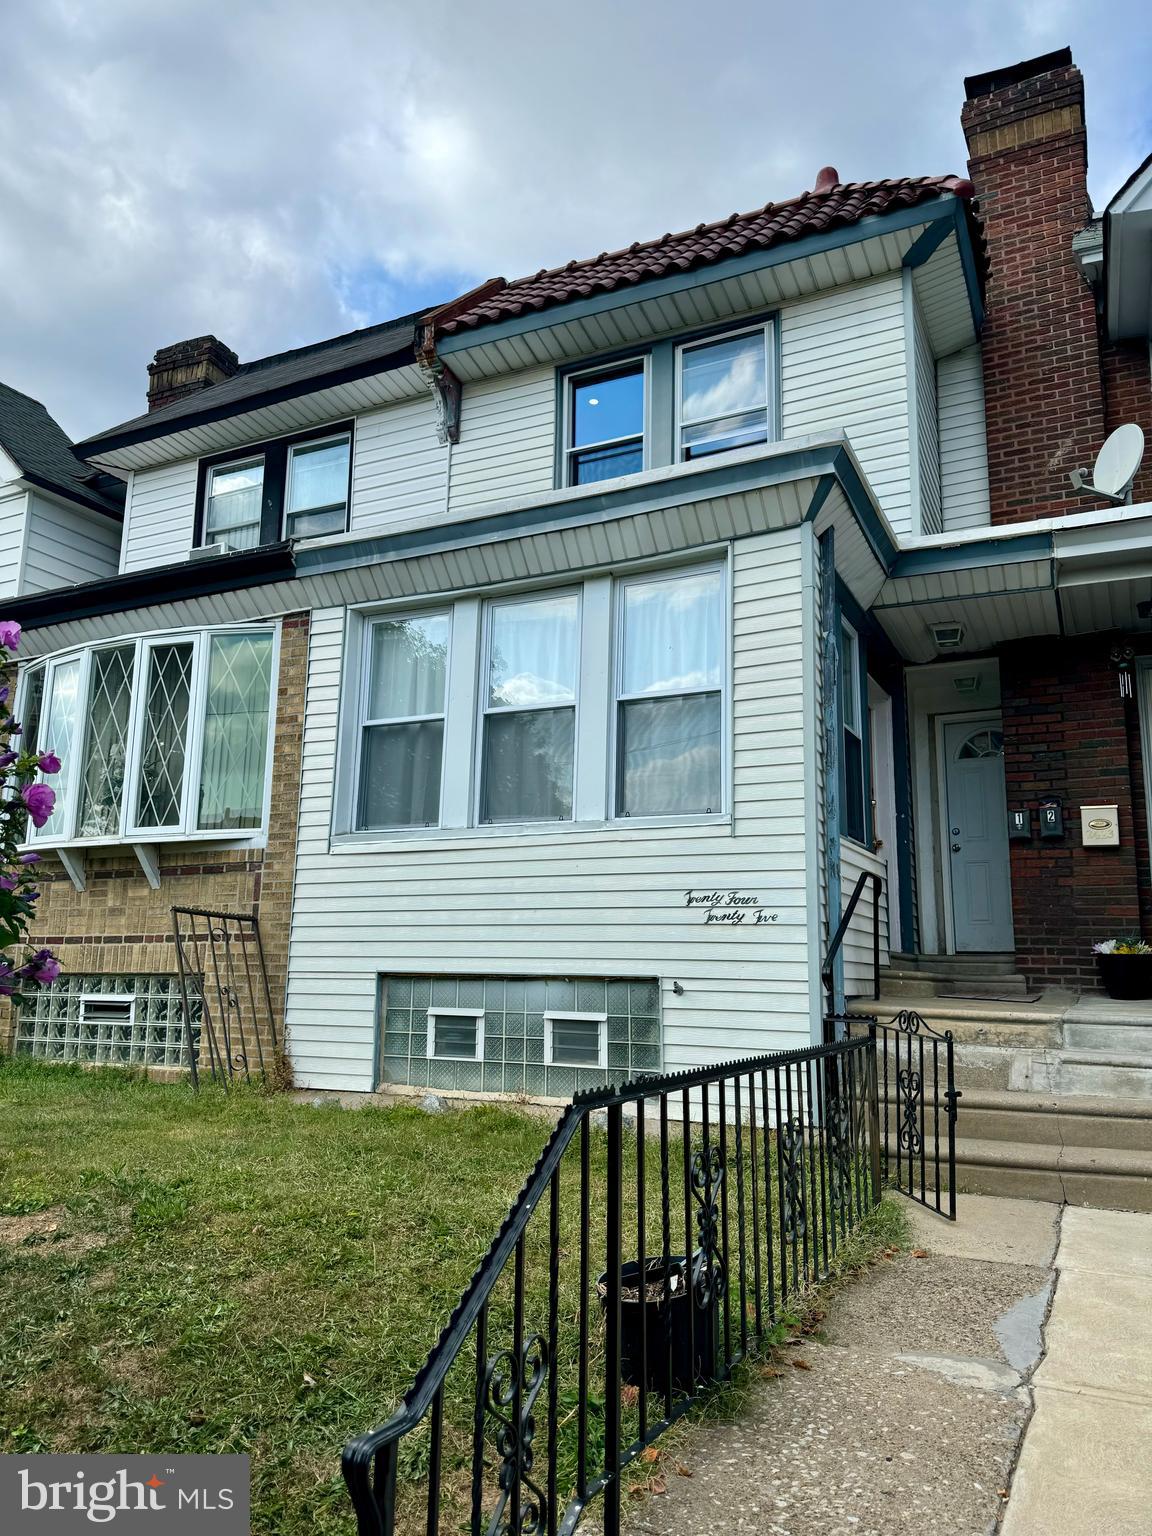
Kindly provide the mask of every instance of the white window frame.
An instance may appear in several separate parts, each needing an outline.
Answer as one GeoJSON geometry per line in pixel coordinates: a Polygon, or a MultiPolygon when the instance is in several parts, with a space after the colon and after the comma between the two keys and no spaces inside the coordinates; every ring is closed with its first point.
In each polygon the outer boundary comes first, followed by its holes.
{"type": "MultiPolygon", "coordinates": [[[[618,579],[614,585],[613,651],[608,797],[611,820],[622,826],[665,825],[719,821],[728,816],[732,799],[731,770],[732,646],[731,579],[728,561],[716,560],[703,563],[640,571],[618,579]],[[630,585],[682,579],[715,571],[721,576],[721,610],[723,629],[723,653],[720,688],[721,716],[720,804],[710,813],[705,811],[629,816],[620,808],[621,778],[619,757],[621,704],[686,695],[684,690],[666,694],[632,694],[624,692],[625,632],[625,591],[630,585]]],[[[692,694],[712,694],[718,689],[703,688],[686,691],[692,694]]]]}
{"type": "Polygon", "coordinates": [[[484,1009],[451,1007],[446,1006],[440,1007],[432,1006],[427,1010],[426,1045],[426,1056],[429,1060],[475,1062],[482,1062],[484,1058],[484,1009]],[[435,1039],[436,1021],[438,1017],[470,1018],[476,1021],[476,1045],[475,1054],[470,1056],[449,1056],[435,1052],[435,1039]]]}
{"type": "Polygon", "coordinates": [[[634,441],[636,434],[576,446],[573,441],[575,421],[574,398],[576,386],[593,378],[618,373],[636,365],[640,366],[642,387],[641,454],[641,473],[650,467],[650,444],[651,354],[641,353],[564,374],[563,422],[561,484],[565,487],[577,485],[572,474],[572,460],[575,455],[634,441]]]}
{"type": "Polygon", "coordinates": [[[353,443],[351,429],[322,437],[291,444],[288,448],[284,490],[284,501],[281,510],[281,535],[286,539],[329,537],[348,530],[350,502],[350,482],[352,470],[353,443]],[[290,531],[289,518],[294,515],[337,510],[338,504],[334,503],[317,508],[292,510],[292,492],[297,454],[328,446],[336,443],[346,443],[348,450],[348,471],[345,482],[345,495],[342,503],[343,517],[343,528],[322,534],[296,535],[290,531]]]}
{"type": "MultiPolygon", "coordinates": [[[[697,336],[678,343],[675,352],[674,385],[673,464],[703,463],[709,460],[721,459],[727,454],[771,444],[777,437],[776,419],[778,396],[775,363],[776,322],[774,316],[757,323],[703,336],[697,336]],[[683,359],[686,352],[757,333],[762,333],[765,353],[766,396],[765,400],[766,428],[765,444],[742,445],[738,448],[726,449],[689,459],[683,453],[682,428],[704,424],[710,420],[720,421],[734,413],[728,412],[723,416],[686,420],[683,414],[683,359]]],[[[760,408],[747,406],[746,411],[760,408]]]]}
{"type": "Polygon", "coordinates": [[[134,1029],[137,1022],[137,999],[135,993],[102,993],[100,994],[82,994],[79,999],[80,1007],[78,1021],[79,1026],[96,1021],[86,1018],[88,1004],[93,1003],[103,1004],[112,1003],[127,1003],[129,1007],[128,1025],[134,1029]]]}
{"type": "Polygon", "coordinates": [[[481,617],[480,669],[474,744],[472,750],[474,765],[474,790],[473,817],[475,826],[498,828],[568,826],[576,821],[579,773],[583,663],[584,591],[582,583],[501,595],[484,601],[481,617]],[[484,767],[486,720],[491,715],[509,715],[569,708],[573,709],[573,760],[572,813],[566,818],[529,818],[492,821],[484,818],[484,767]],[[576,664],[574,695],[572,704],[551,702],[532,705],[489,705],[492,628],[492,614],[501,607],[516,606],[573,595],[577,598],[575,650],[576,664]]]}
{"type": "Polygon", "coordinates": [[[54,750],[49,705],[55,668],[80,660],[78,684],[81,715],[72,751],[74,774],[65,816],[55,812],[42,829],[29,826],[24,847],[39,850],[56,847],[81,847],[178,841],[224,841],[249,845],[267,836],[275,740],[277,681],[279,673],[280,625],[269,623],[157,632],[119,638],[52,654],[22,667],[18,692],[22,703],[30,676],[42,666],[45,674],[45,689],[38,730],[38,750],[54,750]],[[271,636],[268,726],[260,823],[254,828],[202,829],[199,825],[199,788],[203,767],[204,723],[208,678],[207,659],[212,640],[221,636],[263,634],[271,636]],[[170,827],[141,827],[135,823],[143,740],[147,664],[151,650],[160,645],[187,643],[194,645],[180,823],[170,827]],[[83,772],[88,750],[87,703],[94,652],[133,648],[132,695],[126,738],[125,775],[117,833],[85,837],[78,834],[83,772]]]}
{"type": "Polygon", "coordinates": [[[544,1065],[589,1070],[595,1069],[606,1070],[608,1063],[607,1036],[607,1014],[577,1010],[549,1010],[544,1013],[544,1065]],[[595,1023],[598,1027],[598,1061],[584,1063],[558,1062],[554,1059],[553,1042],[553,1026],[555,1021],[568,1022],[595,1023]]]}
{"type": "Polygon", "coordinates": [[[365,617],[361,638],[362,647],[356,711],[356,733],[353,755],[353,775],[350,798],[351,826],[353,834],[363,836],[406,835],[410,833],[436,830],[443,826],[446,767],[449,747],[448,726],[449,699],[456,625],[455,604],[410,610],[377,612],[365,617]],[[425,824],[374,828],[360,826],[360,804],[365,733],[370,726],[427,722],[441,720],[443,724],[441,763],[437,821],[434,826],[425,824]],[[377,624],[397,624],[444,615],[448,621],[448,643],[445,660],[444,696],[442,711],[432,714],[368,719],[366,713],[369,700],[372,653],[372,631],[377,624]]]}
{"type": "Polygon", "coordinates": [[[211,465],[208,469],[204,493],[203,526],[200,544],[206,547],[223,542],[229,549],[248,549],[260,546],[266,457],[263,451],[239,456],[225,463],[211,465]],[[215,475],[231,472],[257,464],[261,466],[260,500],[255,521],[257,536],[256,545],[231,545],[228,540],[228,531],[218,534],[208,532],[213,495],[212,490],[215,475]]]}

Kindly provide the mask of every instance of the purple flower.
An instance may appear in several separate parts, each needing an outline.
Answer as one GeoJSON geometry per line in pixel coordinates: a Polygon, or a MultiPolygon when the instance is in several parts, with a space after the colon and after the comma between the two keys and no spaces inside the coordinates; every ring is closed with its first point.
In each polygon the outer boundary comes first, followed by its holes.
{"type": "Polygon", "coordinates": [[[17,890],[18,881],[15,877],[6,875],[0,875],[0,889],[11,891],[17,890]]]}
{"type": "Polygon", "coordinates": [[[24,787],[21,791],[21,797],[35,826],[43,827],[54,809],[56,796],[54,791],[45,784],[35,783],[24,787]]]}
{"type": "Polygon", "coordinates": [[[29,980],[42,985],[50,984],[60,975],[61,964],[49,950],[43,949],[36,952],[26,964],[19,968],[17,974],[29,980]]]}
{"type": "Polygon", "coordinates": [[[40,770],[46,774],[58,774],[61,769],[61,761],[55,753],[47,752],[39,755],[38,762],[40,770]]]}
{"type": "Polygon", "coordinates": [[[19,856],[18,863],[25,865],[32,865],[41,861],[41,855],[35,852],[29,852],[19,856]]]}
{"type": "Polygon", "coordinates": [[[17,760],[18,754],[14,751],[8,751],[0,755],[0,769],[6,768],[17,760]]]}
{"type": "Polygon", "coordinates": [[[21,637],[21,626],[16,621],[0,621],[0,645],[13,652],[18,649],[21,637]]]}
{"type": "Polygon", "coordinates": [[[0,687],[0,704],[6,703],[8,699],[10,690],[9,685],[5,684],[0,687]]]}

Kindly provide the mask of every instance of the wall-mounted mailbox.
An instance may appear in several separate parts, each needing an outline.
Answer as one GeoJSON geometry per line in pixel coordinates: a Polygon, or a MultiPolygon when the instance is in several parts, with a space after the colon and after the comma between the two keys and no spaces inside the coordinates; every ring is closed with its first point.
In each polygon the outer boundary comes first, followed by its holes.
{"type": "Polygon", "coordinates": [[[1008,835],[1010,840],[1027,840],[1031,838],[1031,812],[1027,809],[1009,809],[1008,814],[1008,835]]]}
{"type": "Polygon", "coordinates": [[[1084,846],[1117,846],[1119,842],[1118,809],[1117,805],[1086,805],[1080,807],[1082,842],[1084,846]]]}
{"type": "Polygon", "coordinates": [[[1050,798],[1040,802],[1039,814],[1040,822],[1040,835],[1042,839],[1062,838],[1064,834],[1064,827],[1061,803],[1058,799],[1050,798]]]}

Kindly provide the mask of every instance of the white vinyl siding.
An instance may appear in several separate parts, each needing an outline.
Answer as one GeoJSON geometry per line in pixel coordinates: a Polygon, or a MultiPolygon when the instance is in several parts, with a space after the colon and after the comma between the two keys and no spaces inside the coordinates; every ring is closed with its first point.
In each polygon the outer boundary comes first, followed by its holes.
{"type": "Polygon", "coordinates": [[[386,532],[410,525],[422,526],[443,517],[447,509],[447,495],[449,448],[438,440],[434,404],[429,396],[384,408],[357,418],[354,440],[351,529],[356,533],[386,532]]]}
{"type": "Polygon", "coordinates": [[[21,489],[12,494],[0,495],[0,597],[15,597],[20,589],[21,563],[21,552],[24,541],[30,495],[21,489]]]}
{"type": "Polygon", "coordinates": [[[88,513],[78,508],[72,508],[33,494],[29,499],[29,526],[25,551],[22,591],[37,592],[96,580],[116,575],[118,571],[122,528],[119,521],[96,512],[88,513]]]}
{"type": "Polygon", "coordinates": [[[941,493],[936,364],[924,319],[914,296],[912,302],[914,346],[915,409],[919,503],[919,533],[926,535],[941,532],[941,493]]]}
{"type": "Polygon", "coordinates": [[[990,524],[990,514],[985,409],[981,347],[977,343],[938,360],[937,373],[941,479],[942,525],[944,532],[990,524]]]}
{"type": "Polygon", "coordinates": [[[128,486],[120,569],[125,573],[177,563],[188,559],[193,543],[198,466],[195,459],[134,473],[128,486]]]}
{"type": "Polygon", "coordinates": [[[834,290],[781,310],[781,425],[783,438],[836,429],[846,431],[872,489],[895,532],[902,535],[912,531],[908,368],[905,343],[905,313],[901,276],[897,275],[834,290]]]}
{"type": "MultiPolygon", "coordinates": [[[[849,998],[856,996],[872,997],[873,989],[873,890],[869,883],[858,904],[843,942],[845,994],[849,998]]],[[[869,849],[845,839],[841,845],[841,912],[847,905],[860,874],[866,870],[877,873],[886,880],[886,861],[869,849]]],[[[888,963],[888,936],[887,887],[882,890],[880,909],[880,960],[882,967],[888,963]]]]}
{"type": "Polygon", "coordinates": [[[732,559],[733,817],[669,826],[607,825],[464,831],[393,841],[367,851],[329,847],[346,611],[316,611],[311,630],[287,1023],[296,1081],[304,1086],[366,1090],[373,1087],[378,976],[393,973],[661,978],[663,1061],[669,1070],[811,1041],[810,989],[816,972],[808,952],[805,834],[803,530],[738,540],[732,559]],[[689,891],[751,891],[778,917],[769,925],[706,924],[702,910],[685,905],[689,891]]]}
{"type": "Polygon", "coordinates": [[[553,489],[555,474],[556,376],[553,368],[547,367],[463,385],[460,441],[452,447],[449,499],[451,513],[462,516],[469,508],[553,489]]]}

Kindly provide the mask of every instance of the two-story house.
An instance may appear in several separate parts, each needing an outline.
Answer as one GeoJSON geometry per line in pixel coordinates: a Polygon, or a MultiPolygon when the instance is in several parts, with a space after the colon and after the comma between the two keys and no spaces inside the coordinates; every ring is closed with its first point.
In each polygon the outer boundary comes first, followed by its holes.
{"type": "MultiPolygon", "coordinates": [[[[419,1088],[563,1096],[589,1081],[809,1043],[823,1028],[828,940],[862,873],[880,876],[880,954],[1012,956],[1031,984],[1092,983],[1091,939],[1141,924],[1151,896],[1141,744],[1152,674],[1143,670],[1149,507],[1100,505],[1070,485],[1116,421],[1149,418],[1147,277],[1147,165],[1096,225],[1086,195],[1082,81],[1061,53],[968,81],[970,175],[845,184],[828,168],[797,198],[510,282],[499,279],[432,311],[247,365],[210,337],[156,354],[149,412],[81,444],[86,459],[128,480],[119,573],[17,605],[34,661],[23,672],[41,738],[67,761],[60,811],[36,842],[60,860],[37,936],[61,948],[73,997],[16,1038],[83,1038],[83,998],[97,988],[137,997],[174,970],[165,912],[172,905],[257,906],[297,1083],[321,1089],[419,1088]],[[1080,805],[1118,806],[1119,844],[1081,845],[1080,805]],[[1061,801],[1062,837],[1040,837],[1045,800],[1061,801]],[[1008,810],[1028,812],[1011,841],[1008,810]]],[[[872,987],[871,887],[837,963],[836,998],[872,987]]]]}

